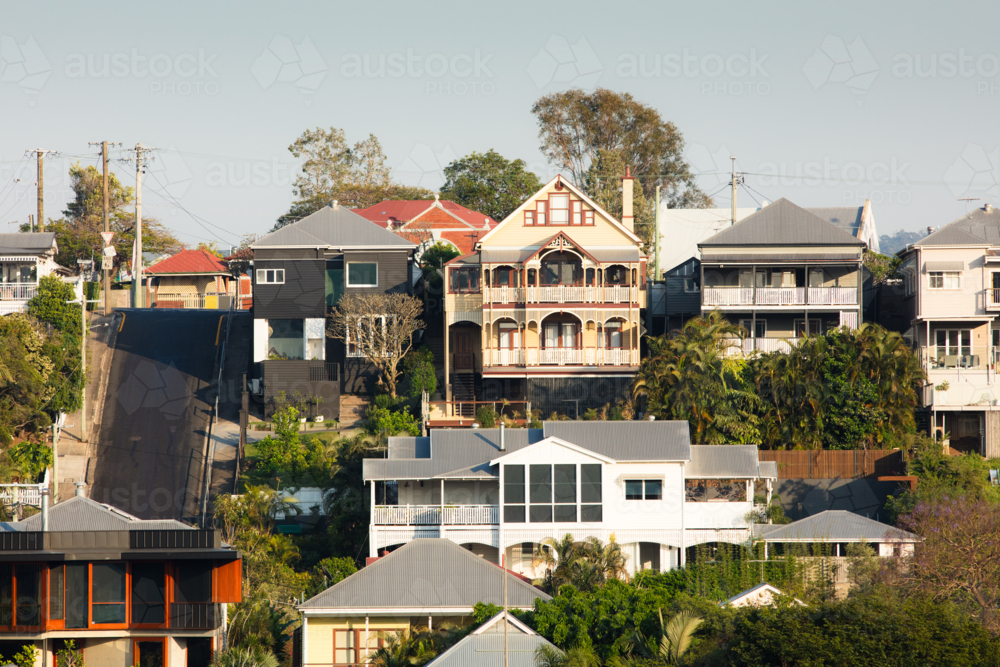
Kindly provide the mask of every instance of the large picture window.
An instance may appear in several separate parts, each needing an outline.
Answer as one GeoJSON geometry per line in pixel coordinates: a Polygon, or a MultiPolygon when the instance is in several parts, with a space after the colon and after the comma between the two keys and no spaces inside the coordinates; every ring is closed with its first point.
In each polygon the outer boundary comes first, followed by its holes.
{"type": "Polygon", "coordinates": [[[526,517],[529,523],[569,523],[602,521],[601,464],[537,464],[528,466],[504,466],[505,512],[504,521],[523,523],[526,517]],[[524,480],[525,471],[528,477],[526,486],[524,480]]]}
{"type": "Polygon", "coordinates": [[[378,265],[374,262],[347,262],[347,287],[378,287],[378,265]]]}
{"type": "Polygon", "coordinates": [[[480,286],[480,278],[481,272],[478,266],[462,267],[449,269],[450,283],[450,291],[453,293],[478,293],[481,291],[480,286]]]}
{"type": "Polygon", "coordinates": [[[522,523],[526,522],[525,489],[525,465],[503,465],[504,499],[504,523],[522,523]]]}
{"type": "Polygon", "coordinates": [[[131,592],[132,612],[132,622],[141,625],[156,625],[163,624],[166,618],[165,581],[165,566],[161,563],[133,563],[131,568],[132,580],[131,592]]]}
{"type": "Polygon", "coordinates": [[[961,271],[928,271],[929,287],[931,289],[956,290],[961,289],[961,271]]]}
{"type": "Polygon", "coordinates": [[[29,564],[0,564],[0,626],[11,627],[37,627],[41,625],[42,587],[43,565],[36,563],[29,564]]]}
{"type": "Polygon", "coordinates": [[[268,329],[268,359],[299,360],[303,359],[305,354],[304,319],[269,319],[267,323],[268,329]]]}
{"type": "Polygon", "coordinates": [[[92,565],[92,604],[91,615],[93,624],[124,624],[126,620],[126,568],[124,563],[101,563],[92,565]]]}

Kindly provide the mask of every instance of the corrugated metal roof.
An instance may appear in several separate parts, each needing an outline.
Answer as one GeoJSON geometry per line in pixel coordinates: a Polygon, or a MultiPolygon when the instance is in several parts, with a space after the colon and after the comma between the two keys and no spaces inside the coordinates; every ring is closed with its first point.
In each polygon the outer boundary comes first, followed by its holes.
{"type": "Polygon", "coordinates": [[[760,477],[766,479],[778,479],[778,469],[776,461],[759,461],[760,477]]]}
{"type": "Polygon", "coordinates": [[[815,261],[834,261],[857,262],[862,258],[862,251],[852,253],[830,253],[814,252],[792,253],[769,253],[765,255],[757,253],[716,253],[704,252],[702,258],[702,263],[744,261],[755,261],[765,265],[774,262],[788,261],[792,262],[815,261]]]}
{"type": "Polygon", "coordinates": [[[640,260],[640,254],[638,248],[634,247],[625,247],[621,248],[608,248],[586,249],[595,259],[601,262],[635,262],[640,260]]]}
{"type": "Polygon", "coordinates": [[[919,536],[845,510],[827,510],[790,524],[775,526],[763,526],[759,524],[754,526],[755,535],[767,542],[856,542],[862,539],[875,543],[897,540],[915,542],[920,540],[919,536]]]}
{"type": "Polygon", "coordinates": [[[430,612],[436,607],[472,607],[478,602],[503,604],[503,576],[507,577],[508,599],[510,607],[531,608],[536,599],[551,600],[550,596],[447,539],[419,537],[352,575],[302,604],[299,609],[321,609],[422,608],[430,612]]]}
{"type": "MultiPolygon", "coordinates": [[[[74,496],[67,500],[53,505],[49,510],[49,520],[48,531],[54,532],[139,530],[194,529],[178,521],[162,520],[142,520],[121,510],[84,497],[74,496]]],[[[0,530],[11,531],[40,531],[42,527],[40,513],[22,521],[4,524],[0,530]]]]}
{"type": "Polygon", "coordinates": [[[425,459],[430,457],[430,437],[416,437],[398,436],[389,438],[388,449],[388,459],[425,459]]]}
{"type": "Polygon", "coordinates": [[[556,437],[617,461],[686,461],[691,459],[690,431],[687,421],[667,420],[659,421],[584,421],[580,422],[562,421],[544,422],[543,427],[544,437],[556,437]]]}
{"type": "Polygon", "coordinates": [[[21,233],[6,233],[0,234],[0,253],[17,254],[40,254],[50,251],[55,241],[55,232],[23,232],[21,233]]]}
{"type": "Polygon", "coordinates": [[[716,246],[765,246],[820,245],[863,246],[863,242],[824,219],[782,198],[740,221],[699,244],[699,248],[706,248],[716,246]]]}
{"type": "MultiPolygon", "coordinates": [[[[488,465],[490,461],[553,436],[617,461],[688,461],[691,455],[689,428],[686,421],[624,421],[602,422],[589,421],[585,422],[545,422],[542,429],[505,429],[506,452],[501,452],[499,446],[499,429],[434,429],[430,436],[430,457],[405,459],[391,454],[387,459],[366,459],[363,463],[363,476],[365,480],[429,479],[437,477],[458,478],[495,478],[499,473],[488,465]]],[[[400,454],[412,447],[415,452],[418,438],[390,438],[390,452],[397,448],[400,454]]]]}
{"type": "Polygon", "coordinates": [[[807,208],[808,211],[856,237],[862,222],[863,206],[857,206],[855,207],[831,207],[807,208]]]}
{"type": "Polygon", "coordinates": [[[402,249],[416,248],[414,244],[368,220],[348,208],[341,206],[326,206],[318,211],[298,221],[266,235],[253,244],[251,248],[267,248],[288,246],[325,247],[394,247],[402,249]]]}
{"type": "Polygon", "coordinates": [[[913,244],[915,246],[985,245],[1000,246],[1000,209],[991,206],[989,212],[981,208],[977,208],[961,218],[952,222],[913,244]]]}
{"type": "Polygon", "coordinates": [[[508,662],[504,661],[504,634],[501,632],[467,636],[429,663],[427,667],[505,667],[536,667],[535,652],[540,646],[548,645],[555,647],[544,638],[536,634],[508,633],[508,662]]]}
{"type": "Polygon", "coordinates": [[[539,249],[538,247],[514,248],[484,248],[480,251],[482,263],[519,263],[525,261],[539,249]]]}
{"type": "Polygon", "coordinates": [[[756,445],[691,445],[691,460],[685,467],[685,477],[690,478],[758,478],[758,451],[756,445]]]}

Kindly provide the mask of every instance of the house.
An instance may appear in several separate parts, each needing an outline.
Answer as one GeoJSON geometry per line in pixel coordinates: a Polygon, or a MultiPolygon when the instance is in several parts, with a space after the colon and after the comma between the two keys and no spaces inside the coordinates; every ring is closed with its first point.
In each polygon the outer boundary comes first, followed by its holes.
{"type": "Polygon", "coordinates": [[[553,645],[511,614],[502,611],[429,663],[427,667],[466,667],[470,665],[481,667],[536,667],[535,653],[541,646],[548,646],[557,651],[553,645]]]}
{"type": "Polygon", "coordinates": [[[356,213],[376,224],[400,235],[418,246],[417,257],[428,247],[440,242],[450,245],[463,255],[471,253],[477,241],[498,224],[493,218],[448,200],[440,200],[437,194],[434,200],[387,200],[365,209],[355,209],[356,213]]]}
{"type": "Polygon", "coordinates": [[[997,386],[996,365],[1000,341],[1000,210],[987,203],[898,252],[902,264],[898,272],[902,279],[904,318],[910,326],[904,334],[919,355],[928,379],[922,402],[932,433],[942,438],[948,435],[951,448],[961,452],[974,452],[991,458],[1000,457],[1000,390],[997,386]]]}
{"type": "Polygon", "coordinates": [[[357,665],[367,662],[369,655],[381,647],[388,635],[418,628],[432,629],[447,624],[461,626],[471,624],[473,609],[478,602],[502,606],[505,577],[509,608],[531,610],[536,600],[550,600],[549,596],[519,578],[449,540],[441,539],[416,539],[384,556],[297,607],[303,614],[302,667],[325,667],[331,665],[357,665]]]}
{"type": "Polygon", "coordinates": [[[765,555],[776,552],[774,545],[825,545],[829,548],[833,557],[845,557],[847,544],[864,542],[872,546],[880,557],[890,557],[896,555],[911,555],[916,544],[922,539],[915,534],[890,526],[846,510],[827,510],[788,524],[754,524],[754,537],[765,544],[765,555]]]}
{"type": "Polygon", "coordinates": [[[192,308],[229,309],[234,299],[238,308],[250,298],[249,285],[236,278],[225,261],[208,250],[202,249],[183,250],[148,267],[143,273],[146,290],[146,304],[152,308],[192,308]]]}
{"type": "MultiPolygon", "coordinates": [[[[779,599],[785,595],[781,590],[767,583],[761,583],[728,599],[720,604],[720,606],[729,606],[737,608],[750,607],[769,607],[774,606],[779,599]]],[[[796,598],[793,598],[794,603],[800,606],[805,606],[804,603],[796,598]]]]}
{"type": "Polygon", "coordinates": [[[241,554],[221,542],[219,531],[195,529],[174,520],[141,520],[118,509],[78,495],[48,508],[44,497],[42,513],[18,522],[0,523],[0,643],[32,644],[42,652],[36,665],[55,665],[55,653],[71,639],[82,651],[85,664],[119,667],[209,666],[213,651],[223,649],[227,604],[241,601],[241,554]]]}
{"type": "Polygon", "coordinates": [[[767,503],[777,473],[776,466],[758,462],[757,446],[692,446],[686,421],[549,421],[540,429],[434,429],[428,437],[392,437],[386,458],[365,459],[362,473],[371,495],[370,554],[424,537],[448,538],[497,564],[504,552],[508,568],[530,577],[539,576],[532,559],[538,544],[549,538],[559,539],[569,533],[579,542],[589,537],[619,542],[629,559],[628,570],[650,569],[664,571],[684,565],[686,548],[710,542],[745,543],[750,537],[748,518],[755,508],[755,496],[767,503]]]}
{"type": "MultiPolygon", "coordinates": [[[[732,209],[670,209],[664,201],[660,208],[660,239],[658,265],[660,274],[650,296],[650,329],[655,334],[678,328],[687,320],[701,313],[701,279],[700,264],[701,256],[698,245],[733,225],[732,209]]],[[[847,232],[867,245],[868,249],[879,252],[879,238],[870,200],[866,200],[863,206],[806,208],[807,211],[847,232]]],[[[735,221],[740,222],[747,217],[760,211],[762,207],[742,207],[736,209],[735,221]]],[[[763,207],[769,206],[768,201],[763,201],[763,207]]]]}
{"type": "Polygon", "coordinates": [[[39,279],[54,273],[69,273],[66,269],[57,264],[55,260],[58,250],[54,232],[24,232],[0,234],[0,316],[18,312],[27,312],[27,302],[36,295],[39,279]]]}
{"type": "Polygon", "coordinates": [[[734,323],[744,327],[749,334],[742,342],[742,353],[786,351],[801,338],[845,326],[856,329],[862,320],[864,278],[863,257],[865,242],[826,220],[781,198],[699,244],[701,313],[720,310],[734,323]]]}
{"type": "Polygon", "coordinates": [[[441,421],[465,416],[453,402],[506,399],[529,402],[544,414],[600,407],[626,397],[631,380],[639,365],[640,311],[645,305],[645,257],[632,227],[631,202],[632,178],[623,179],[625,202],[623,222],[615,219],[563,176],[556,176],[475,243],[474,252],[451,260],[445,267],[445,374],[449,414],[441,415],[441,421]]]}
{"type": "Polygon", "coordinates": [[[253,373],[268,415],[282,391],[290,398],[299,393],[305,400],[322,400],[317,409],[325,418],[339,418],[339,393],[373,392],[376,377],[370,363],[357,350],[326,336],[328,314],[344,294],[386,293],[393,292],[412,293],[412,280],[414,244],[366,220],[353,211],[335,203],[263,237],[253,244],[254,302],[253,373]]]}

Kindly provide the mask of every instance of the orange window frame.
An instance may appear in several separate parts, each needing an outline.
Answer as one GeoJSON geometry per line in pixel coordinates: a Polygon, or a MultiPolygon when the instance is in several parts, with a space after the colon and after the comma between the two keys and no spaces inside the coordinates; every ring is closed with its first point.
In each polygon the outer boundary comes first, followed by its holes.
{"type": "Polygon", "coordinates": [[[163,667],[169,666],[169,661],[167,641],[167,637],[136,637],[132,639],[132,664],[136,666],[141,665],[141,656],[139,646],[139,642],[161,643],[162,647],[162,663],[163,667]]]}
{"type": "Polygon", "coordinates": [[[11,571],[11,625],[0,626],[0,630],[9,632],[20,631],[40,631],[45,627],[47,610],[46,600],[48,588],[47,584],[46,567],[44,563],[10,563],[11,571]],[[39,600],[39,625],[19,625],[17,617],[18,597],[18,577],[17,570],[19,565],[24,566],[28,565],[41,568],[39,600]]]}
{"type": "Polygon", "coordinates": [[[89,597],[88,612],[88,629],[128,629],[131,613],[130,605],[131,589],[131,581],[129,563],[125,561],[104,561],[88,564],[88,593],[89,597]],[[95,605],[109,604],[119,604],[117,603],[95,603],[93,593],[93,569],[95,565],[113,565],[118,564],[124,565],[125,589],[124,597],[125,617],[124,623],[94,623],[93,619],[94,617],[93,610],[95,605]]]}
{"type": "Polygon", "coordinates": [[[169,629],[171,605],[173,600],[172,594],[173,588],[173,574],[172,563],[165,561],[141,561],[145,564],[162,564],[164,569],[164,622],[159,624],[141,623],[133,623],[132,588],[132,562],[127,564],[128,597],[127,604],[127,620],[130,629],[169,629]]]}

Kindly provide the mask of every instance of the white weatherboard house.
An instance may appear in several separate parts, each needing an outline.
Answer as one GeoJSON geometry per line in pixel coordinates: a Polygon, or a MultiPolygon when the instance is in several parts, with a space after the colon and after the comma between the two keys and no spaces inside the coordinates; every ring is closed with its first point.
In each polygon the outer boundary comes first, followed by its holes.
{"type": "Polygon", "coordinates": [[[629,558],[629,569],[669,570],[683,565],[685,548],[712,542],[745,543],[751,535],[746,516],[754,509],[754,494],[769,498],[772,480],[777,478],[775,463],[758,462],[757,446],[691,446],[687,421],[545,422],[542,429],[437,429],[428,437],[390,437],[387,458],[364,460],[363,476],[371,492],[370,555],[424,537],[444,537],[495,563],[503,549],[506,567],[516,572],[535,576],[532,558],[536,545],[547,538],[559,539],[570,533],[578,542],[592,536],[606,542],[614,537],[629,558]]]}

